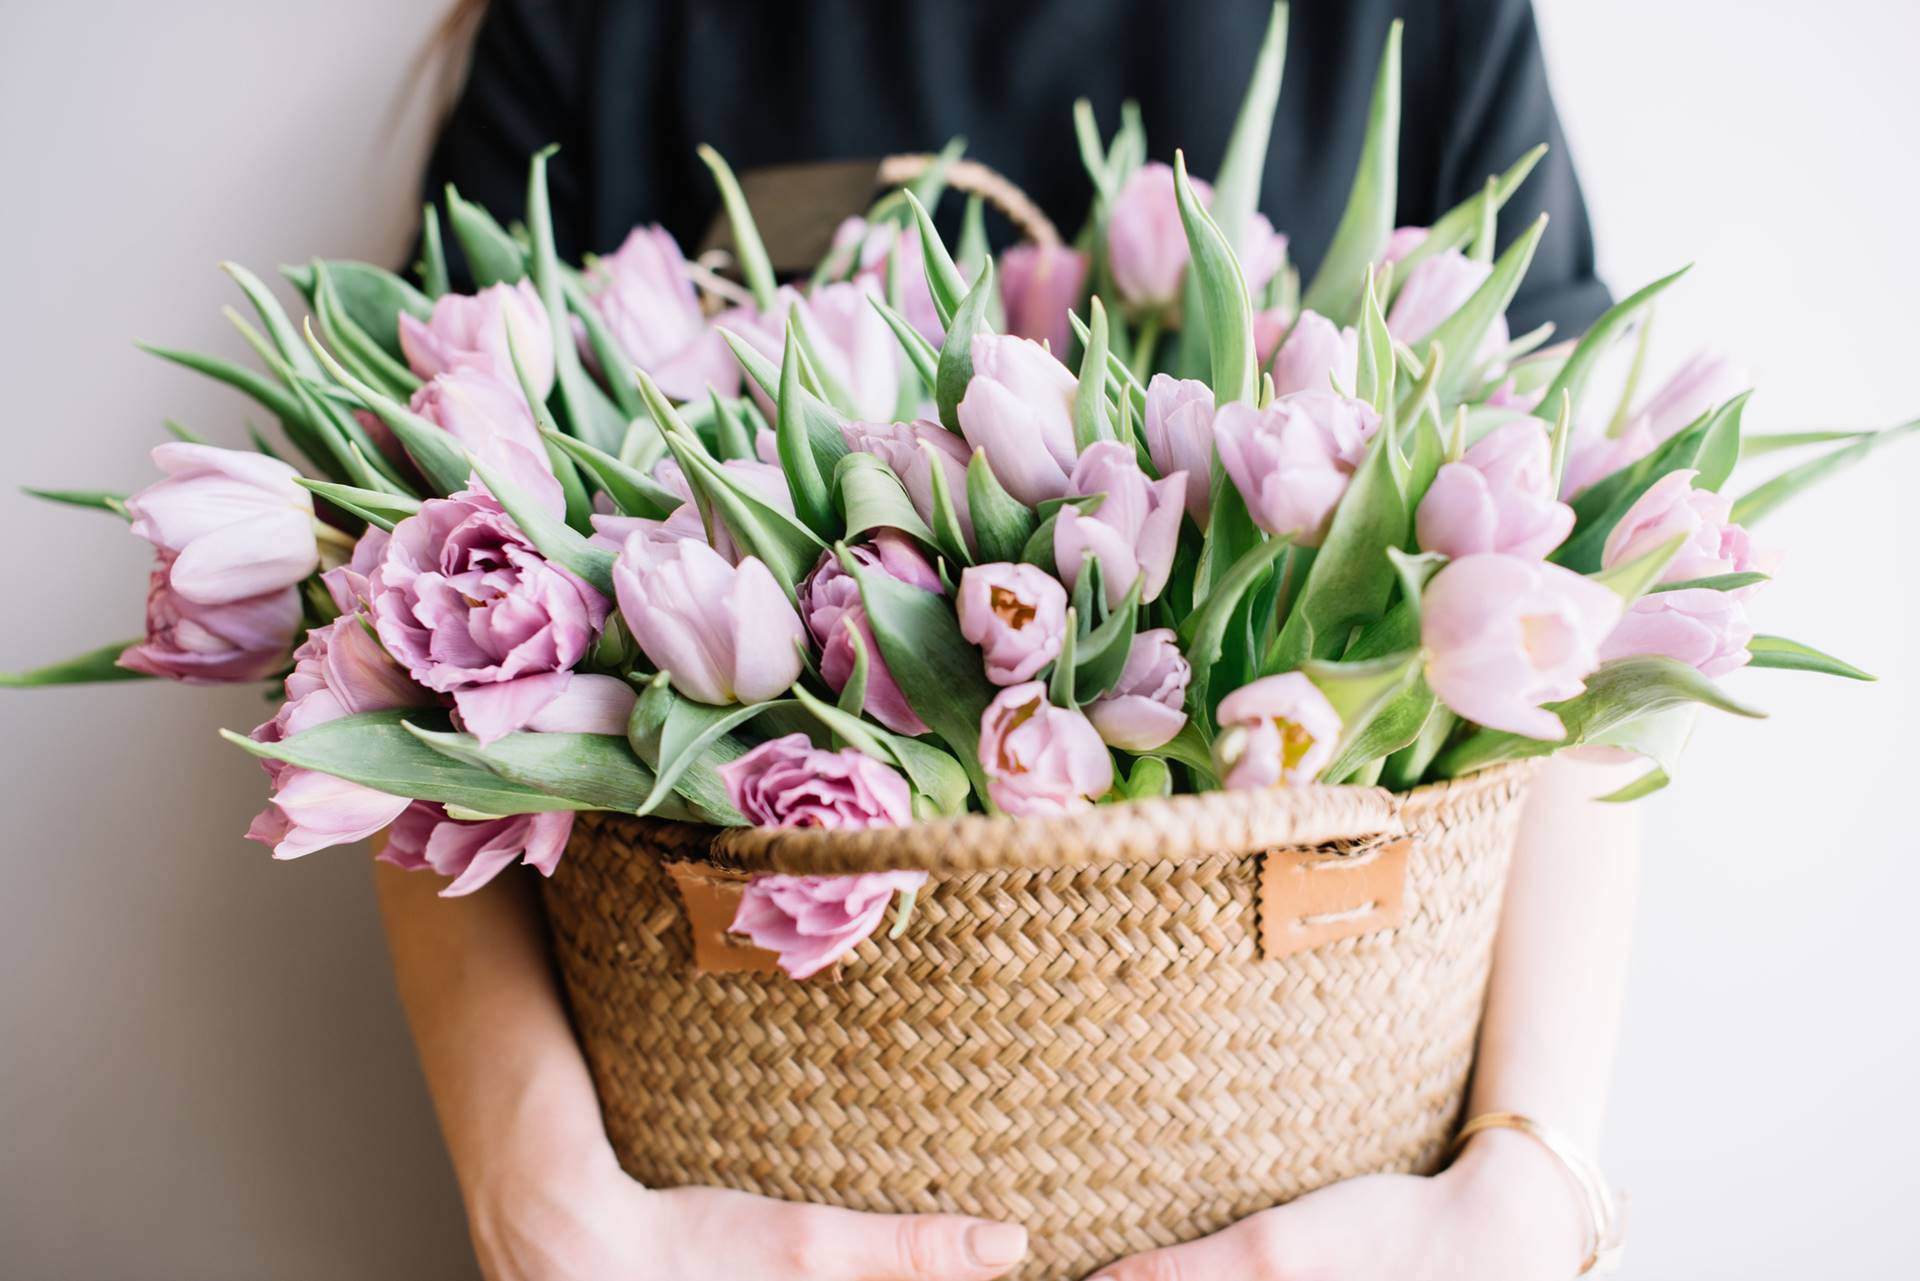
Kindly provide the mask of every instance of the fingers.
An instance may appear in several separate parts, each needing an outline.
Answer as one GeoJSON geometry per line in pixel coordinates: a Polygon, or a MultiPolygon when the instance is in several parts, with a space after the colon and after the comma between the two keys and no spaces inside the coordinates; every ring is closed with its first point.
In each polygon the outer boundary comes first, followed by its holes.
{"type": "Polygon", "coordinates": [[[1108,1266],[1095,1274],[1091,1281],[1272,1281],[1279,1276],[1271,1248],[1272,1211],[1250,1218],[1209,1237],[1172,1247],[1151,1251],[1108,1266]]]}
{"type": "Polygon", "coordinates": [[[947,1215],[878,1215],[821,1207],[797,1207],[793,1225],[793,1261],[800,1276],[821,1281],[990,1281],[1013,1269],[1026,1255],[1027,1233],[1018,1225],[947,1215]]]}

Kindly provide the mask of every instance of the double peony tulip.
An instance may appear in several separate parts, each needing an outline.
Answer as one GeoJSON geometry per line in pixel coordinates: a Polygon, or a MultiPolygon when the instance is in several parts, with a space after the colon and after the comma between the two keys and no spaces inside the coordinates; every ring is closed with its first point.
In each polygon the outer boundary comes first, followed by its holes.
{"type": "Polygon", "coordinates": [[[1303,673],[1291,672],[1258,679],[1225,696],[1216,712],[1220,729],[1213,750],[1223,786],[1231,789],[1251,789],[1312,783],[1331,761],[1342,729],[1341,719],[1324,694],[1303,673]]]}
{"type": "MultiPolygon", "coordinates": [[[[833,751],[815,748],[805,734],[795,733],[765,742],[717,770],[735,807],[755,826],[857,829],[906,825],[912,822],[911,789],[899,772],[851,748],[833,751]]],[[[757,946],[777,953],[781,967],[794,979],[804,979],[843,959],[877,928],[894,893],[918,891],[928,879],[925,872],[886,872],[843,876],[756,876],[745,888],[730,930],[746,935],[757,946]]]]}
{"type": "Polygon", "coordinates": [[[1065,495],[1077,457],[1072,413],[1078,380],[1061,362],[1040,345],[1027,339],[982,333],[974,338],[971,351],[973,376],[956,411],[960,428],[970,448],[984,450],[995,477],[1010,495],[1030,506],[1065,495]]]}
{"type": "MultiPolygon", "coordinates": [[[[829,550],[801,588],[802,611],[809,631],[820,648],[820,675],[838,692],[851,676],[856,655],[849,626],[859,635],[868,657],[865,711],[895,733],[914,735],[928,733],[928,727],[915,712],[887,666],[869,622],[857,580],[846,571],[836,556],[829,550]]],[[[865,571],[880,573],[913,587],[941,595],[944,590],[937,571],[907,536],[893,529],[881,529],[869,543],[855,544],[849,552],[865,571]]]]}
{"type": "Polygon", "coordinates": [[[1583,691],[1585,678],[1600,664],[1600,647],[1621,617],[1621,600],[1611,589],[1562,567],[1513,555],[1483,552],[1450,562],[1429,581],[1422,602],[1422,644],[1429,654],[1425,677],[1439,699],[1462,717],[1488,727],[1550,741],[1564,737],[1564,723],[1541,704],[1568,699],[1583,691]]]}
{"type": "Polygon", "coordinates": [[[1327,390],[1295,392],[1260,409],[1241,401],[1222,406],[1214,420],[1215,443],[1225,470],[1247,504],[1255,523],[1272,535],[1293,537],[1302,546],[1318,546],[1380,421],[1371,406],[1327,390]]]}
{"type": "Polygon", "coordinates": [[[1501,425],[1468,449],[1461,460],[1442,465],[1416,513],[1416,532],[1420,548],[1457,558],[1478,553],[1497,552],[1542,560],[1570,534],[1576,518],[1572,508],[1557,499],[1552,466],[1552,446],[1545,423],[1529,417],[1501,425]]]}
{"type": "Polygon", "coordinates": [[[391,826],[388,842],[378,856],[380,860],[407,870],[430,869],[450,881],[440,892],[443,897],[457,897],[477,891],[517,859],[550,877],[564,851],[575,815],[566,811],[516,815],[478,822],[450,819],[441,805],[418,801],[411,803],[391,826]]]}
{"type": "Polygon", "coordinates": [[[531,383],[543,399],[551,392],[555,374],[553,341],[547,313],[531,282],[523,279],[515,285],[496,284],[471,295],[445,294],[434,302],[430,318],[424,322],[404,311],[398,317],[400,345],[412,371],[425,380],[454,369],[480,369],[509,387],[519,385],[512,355],[516,351],[531,383]]]}
{"type": "MultiPolygon", "coordinates": [[[[610,609],[605,596],[570,571],[545,559],[488,493],[470,489],[446,499],[432,499],[397,526],[366,584],[373,623],[384,646],[422,686],[451,696],[465,728],[485,744],[521,728],[565,691],[610,609]]],[[[506,445],[501,456],[517,458],[527,487],[557,514],[561,504],[558,486],[528,452],[506,445]]]]}
{"type": "Polygon", "coordinates": [[[1059,655],[1064,639],[1067,593],[1059,582],[1034,565],[997,562],[965,568],[958,586],[956,606],[959,629],[966,640],[982,649],[986,675],[993,684],[1004,686],[1030,681],[1059,655]]]}
{"type": "Polygon", "coordinates": [[[988,793],[993,803],[1009,815],[1062,815],[1083,811],[1113,786],[1112,758],[1095,727],[1082,712],[1050,703],[1045,685],[1036,681],[1004,688],[982,714],[979,760],[989,779],[988,793]]]}
{"type": "Polygon", "coordinates": [[[1144,579],[1142,601],[1156,600],[1168,581],[1178,538],[1189,474],[1177,470],[1154,482],[1141,468],[1131,447],[1111,440],[1091,444],[1078,458],[1070,477],[1068,491],[1073,497],[1104,496],[1096,509],[1086,515],[1070,504],[1058,509],[1054,534],[1054,556],[1061,577],[1070,589],[1076,585],[1088,557],[1098,558],[1105,599],[1110,609],[1122,604],[1137,577],[1144,579]]]}

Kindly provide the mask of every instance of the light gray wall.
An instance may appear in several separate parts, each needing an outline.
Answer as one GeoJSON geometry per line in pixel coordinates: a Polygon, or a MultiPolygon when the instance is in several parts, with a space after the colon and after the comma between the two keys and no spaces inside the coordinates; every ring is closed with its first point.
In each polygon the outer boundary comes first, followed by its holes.
{"type": "MultiPolygon", "coordinates": [[[[249,727],[269,710],[252,692],[128,687],[0,695],[0,869],[0,1271],[28,1278],[468,1277],[457,1203],[391,993],[362,855],[341,850],[282,865],[238,837],[264,793],[257,767],[213,738],[216,726],[249,727]]],[[[1646,898],[1609,1162],[1635,1192],[1632,1278],[1893,1276],[1919,1245],[1910,1157],[1920,1138],[1910,1087],[1920,1041],[1911,906],[1920,896],[1905,744],[1920,708],[1909,534],[1919,441],[1768,529],[1793,555],[1761,609],[1762,628],[1828,645],[1887,677],[1873,689],[1763,672],[1735,682],[1776,714],[1764,725],[1705,721],[1679,787],[1652,802],[1646,898]]],[[[438,0],[137,4],[0,6],[0,242],[10,247],[0,338],[6,480],[67,487],[135,488],[163,414],[237,442],[245,402],[132,350],[132,338],[240,355],[217,309],[239,298],[214,265],[229,256],[261,270],[316,253],[391,261],[401,252],[422,143],[418,110],[394,123],[391,101],[438,0]]],[[[1549,53],[1614,284],[1628,288],[1694,256],[1701,265],[1660,317],[1659,346],[1672,359],[1708,335],[1746,356],[1762,383],[1750,420],[1758,429],[1888,423],[1913,413],[1915,139],[1920,130],[1908,62],[1920,25],[1901,0],[1843,0],[1812,7],[1775,0],[1541,0],[1549,53]]],[[[0,546],[7,554],[0,669],[60,656],[138,630],[145,552],[112,520],[0,496],[0,546]]]]}

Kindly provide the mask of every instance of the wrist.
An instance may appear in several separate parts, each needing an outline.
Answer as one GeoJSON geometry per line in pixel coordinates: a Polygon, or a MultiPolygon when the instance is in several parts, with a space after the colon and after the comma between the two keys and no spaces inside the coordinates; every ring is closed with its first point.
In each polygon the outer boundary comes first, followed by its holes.
{"type": "Polygon", "coordinates": [[[1531,1137],[1514,1129],[1494,1128],[1473,1135],[1439,1178],[1449,1187],[1462,1222],[1484,1242],[1488,1250],[1509,1253],[1522,1241],[1541,1254],[1550,1252],[1565,1260],[1567,1276],[1572,1276],[1588,1256],[1594,1229],[1579,1191],[1555,1155],[1531,1137]]]}

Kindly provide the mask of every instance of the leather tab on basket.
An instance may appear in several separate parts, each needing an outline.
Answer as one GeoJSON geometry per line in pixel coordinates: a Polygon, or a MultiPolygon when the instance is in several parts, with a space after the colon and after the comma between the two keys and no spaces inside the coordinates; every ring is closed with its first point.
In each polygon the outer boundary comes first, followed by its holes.
{"type": "Polygon", "coordinates": [[[665,865],[680,893],[691,932],[695,968],[703,973],[777,973],[777,953],[757,947],[728,931],[736,915],[748,875],[691,862],[673,862],[665,865]]]}
{"type": "Polygon", "coordinates": [[[1412,840],[1404,838],[1384,843],[1354,854],[1331,854],[1311,849],[1273,849],[1262,858],[1258,889],[1261,952],[1268,959],[1280,958],[1346,938],[1393,928],[1403,923],[1406,913],[1405,881],[1412,840]]]}

